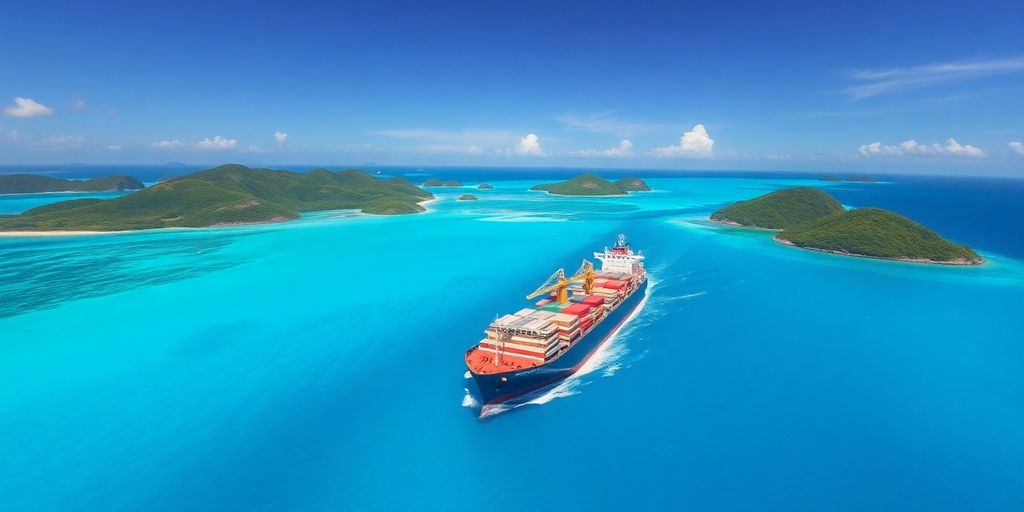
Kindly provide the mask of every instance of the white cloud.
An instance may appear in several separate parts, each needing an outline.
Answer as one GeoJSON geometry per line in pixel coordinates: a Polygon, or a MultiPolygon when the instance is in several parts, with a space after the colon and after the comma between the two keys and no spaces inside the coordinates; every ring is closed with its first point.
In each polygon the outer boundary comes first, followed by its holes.
{"type": "Polygon", "coordinates": [[[264,153],[265,151],[261,148],[257,146],[253,145],[250,145],[246,147],[239,150],[242,152],[247,153],[264,153]]]}
{"type": "Polygon", "coordinates": [[[897,145],[884,145],[879,142],[861,145],[858,149],[858,154],[862,156],[895,156],[918,155],[939,155],[943,154],[972,157],[984,157],[985,153],[980,148],[967,144],[961,144],[952,138],[948,138],[944,146],[937,143],[928,145],[919,143],[913,139],[905,141],[897,145]]]}
{"type": "Polygon", "coordinates": [[[910,89],[921,88],[940,83],[1017,72],[1024,72],[1024,56],[1009,58],[946,62],[903,68],[894,68],[870,70],[857,70],[847,73],[850,78],[864,83],[851,86],[843,90],[854,100],[862,99],[910,89]]]}
{"type": "Polygon", "coordinates": [[[600,150],[591,149],[575,151],[569,153],[576,156],[593,157],[629,157],[634,155],[633,148],[633,143],[627,139],[623,139],[618,146],[606,149],[600,150]]]}
{"type": "Polygon", "coordinates": [[[120,151],[122,148],[122,146],[118,145],[110,145],[106,146],[106,149],[113,151],[120,151]]]}
{"type": "Polygon", "coordinates": [[[1012,141],[1008,143],[1008,147],[1015,153],[1020,155],[1024,155],[1024,143],[1017,141],[1012,141]]]}
{"type": "Polygon", "coordinates": [[[76,100],[72,105],[72,108],[77,111],[83,111],[87,109],[88,105],[86,101],[79,99],[80,100],[76,100]]]}
{"type": "Polygon", "coordinates": [[[13,97],[14,104],[3,108],[3,113],[8,116],[13,117],[32,118],[36,117],[49,116],[53,114],[53,109],[37,102],[29,98],[13,97]]]}
{"type": "Polygon", "coordinates": [[[162,150],[179,148],[184,145],[181,141],[177,140],[165,140],[163,141],[157,142],[150,144],[150,147],[157,149],[162,149],[162,150]]]}
{"type": "Polygon", "coordinates": [[[217,134],[214,138],[205,138],[195,144],[195,148],[202,150],[226,150],[234,148],[237,144],[237,140],[224,138],[217,134]]]}
{"type": "Polygon", "coordinates": [[[984,157],[985,153],[981,149],[971,145],[962,145],[952,138],[948,138],[945,151],[952,154],[974,157],[984,157]]]}
{"type": "Polygon", "coordinates": [[[542,156],[545,154],[541,147],[538,136],[532,133],[531,133],[520,139],[518,144],[515,148],[514,152],[519,155],[542,156]]]}
{"type": "Polygon", "coordinates": [[[288,135],[289,134],[278,131],[274,133],[274,138],[278,148],[283,148],[287,139],[288,135]]]}
{"type": "Polygon", "coordinates": [[[652,155],[665,157],[688,156],[710,156],[713,149],[714,141],[709,135],[705,128],[702,124],[696,124],[693,129],[684,133],[680,139],[680,144],[671,146],[656,148],[652,151],[652,155]]]}

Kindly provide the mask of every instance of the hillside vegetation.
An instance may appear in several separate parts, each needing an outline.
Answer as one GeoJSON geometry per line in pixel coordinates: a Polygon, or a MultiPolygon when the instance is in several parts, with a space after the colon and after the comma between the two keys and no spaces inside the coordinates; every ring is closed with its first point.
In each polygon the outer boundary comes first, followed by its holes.
{"type": "Polygon", "coordinates": [[[338,209],[359,209],[366,213],[383,214],[417,213],[425,210],[419,203],[434,196],[400,177],[381,181],[360,170],[331,171],[320,169],[307,173],[249,168],[241,165],[229,164],[175,178],[116,199],[107,200],[87,199],[54,203],[29,210],[19,215],[0,217],[0,230],[77,230],[100,231],[129,230],[175,227],[197,227],[234,224],[272,222],[297,218],[301,212],[338,209]]]}
{"type": "Polygon", "coordinates": [[[841,204],[830,195],[819,189],[811,187],[799,187],[772,192],[752,199],[734,203],[713,213],[711,219],[718,222],[744,226],[771,229],[783,229],[797,224],[843,211],[841,204]]]}
{"type": "Polygon", "coordinates": [[[648,184],[641,179],[636,177],[627,177],[616,181],[614,183],[624,190],[627,191],[650,191],[651,189],[648,184]]]}
{"type": "Polygon", "coordinates": [[[135,178],[121,175],[103,177],[85,180],[70,180],[41,175],[25,174],[12,174],[10,175],[0,175],[0,194],[19,194],[57,192],[96,192],[113,191],[136,190],[144,188],[144,184],[135,178]]]}
{"type": "Polygon", "coordinates": [[[651,190],[640,178],[625,178],[613,183],[597,175],[588,173],[570,179],[562,182],[536,185],[531,190],[539,190],[558,195],[587,196],[626,195],[631,190],[651,190]]]}
{"type": "Polygon", "coordinates": [[[775,237],[780,241],[805,248],[847,254],[880,258],[955,264],[981,264],[983,259],[969,247],[948,241],[935,232],[905,217],[890,211],[876,208],[860,208],[855,210],[823,217],[785,229],[775,237]]]}

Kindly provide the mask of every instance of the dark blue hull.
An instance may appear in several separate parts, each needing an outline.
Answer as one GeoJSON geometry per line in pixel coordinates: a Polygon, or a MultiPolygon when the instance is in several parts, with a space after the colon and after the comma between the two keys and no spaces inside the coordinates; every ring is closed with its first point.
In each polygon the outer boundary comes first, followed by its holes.
{"type": "Polygon", "coordinates": [[[470,372],[476,384],[478,393],[484,405],[491,405],[505,402],[549,386],[575,373],[624,322],[643,300],[648,283],[646,279],[630,296],[566,352],[553,361],[539,367],[502,373],[488,374],[479,374],[470,372]]]}

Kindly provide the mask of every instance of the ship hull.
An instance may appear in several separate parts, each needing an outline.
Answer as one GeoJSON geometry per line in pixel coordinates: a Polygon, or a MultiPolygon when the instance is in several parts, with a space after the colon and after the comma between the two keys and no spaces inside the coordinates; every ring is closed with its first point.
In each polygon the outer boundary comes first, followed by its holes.
{"type": "Polygon", "coordinates": [[[545,365],[522,370],[490,374],[479,374],[470,372],[475,382],[479,396],[484,405],[494,405],[518,398],[556,383],[570,376],[580,369],[601,346],[616,332],[642,302],[648,283],[646,279],[637,289],[588,333],[561,356],[545,365]]]}

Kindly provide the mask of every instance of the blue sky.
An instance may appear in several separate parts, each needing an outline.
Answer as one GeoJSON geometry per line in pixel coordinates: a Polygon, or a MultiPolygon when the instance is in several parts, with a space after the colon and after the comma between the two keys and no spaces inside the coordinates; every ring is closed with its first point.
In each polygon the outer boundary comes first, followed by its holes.
{"type": "Polygon", "coordinates": [[[594,2],[334,3],[272,2],[41,2],[7,3],[0,24],[0,164],[151,163],[355,164],[373,161],[381,164],[911,172],[1024,175],[1024,2],[772,2],[630,3],[594,2]]]}

